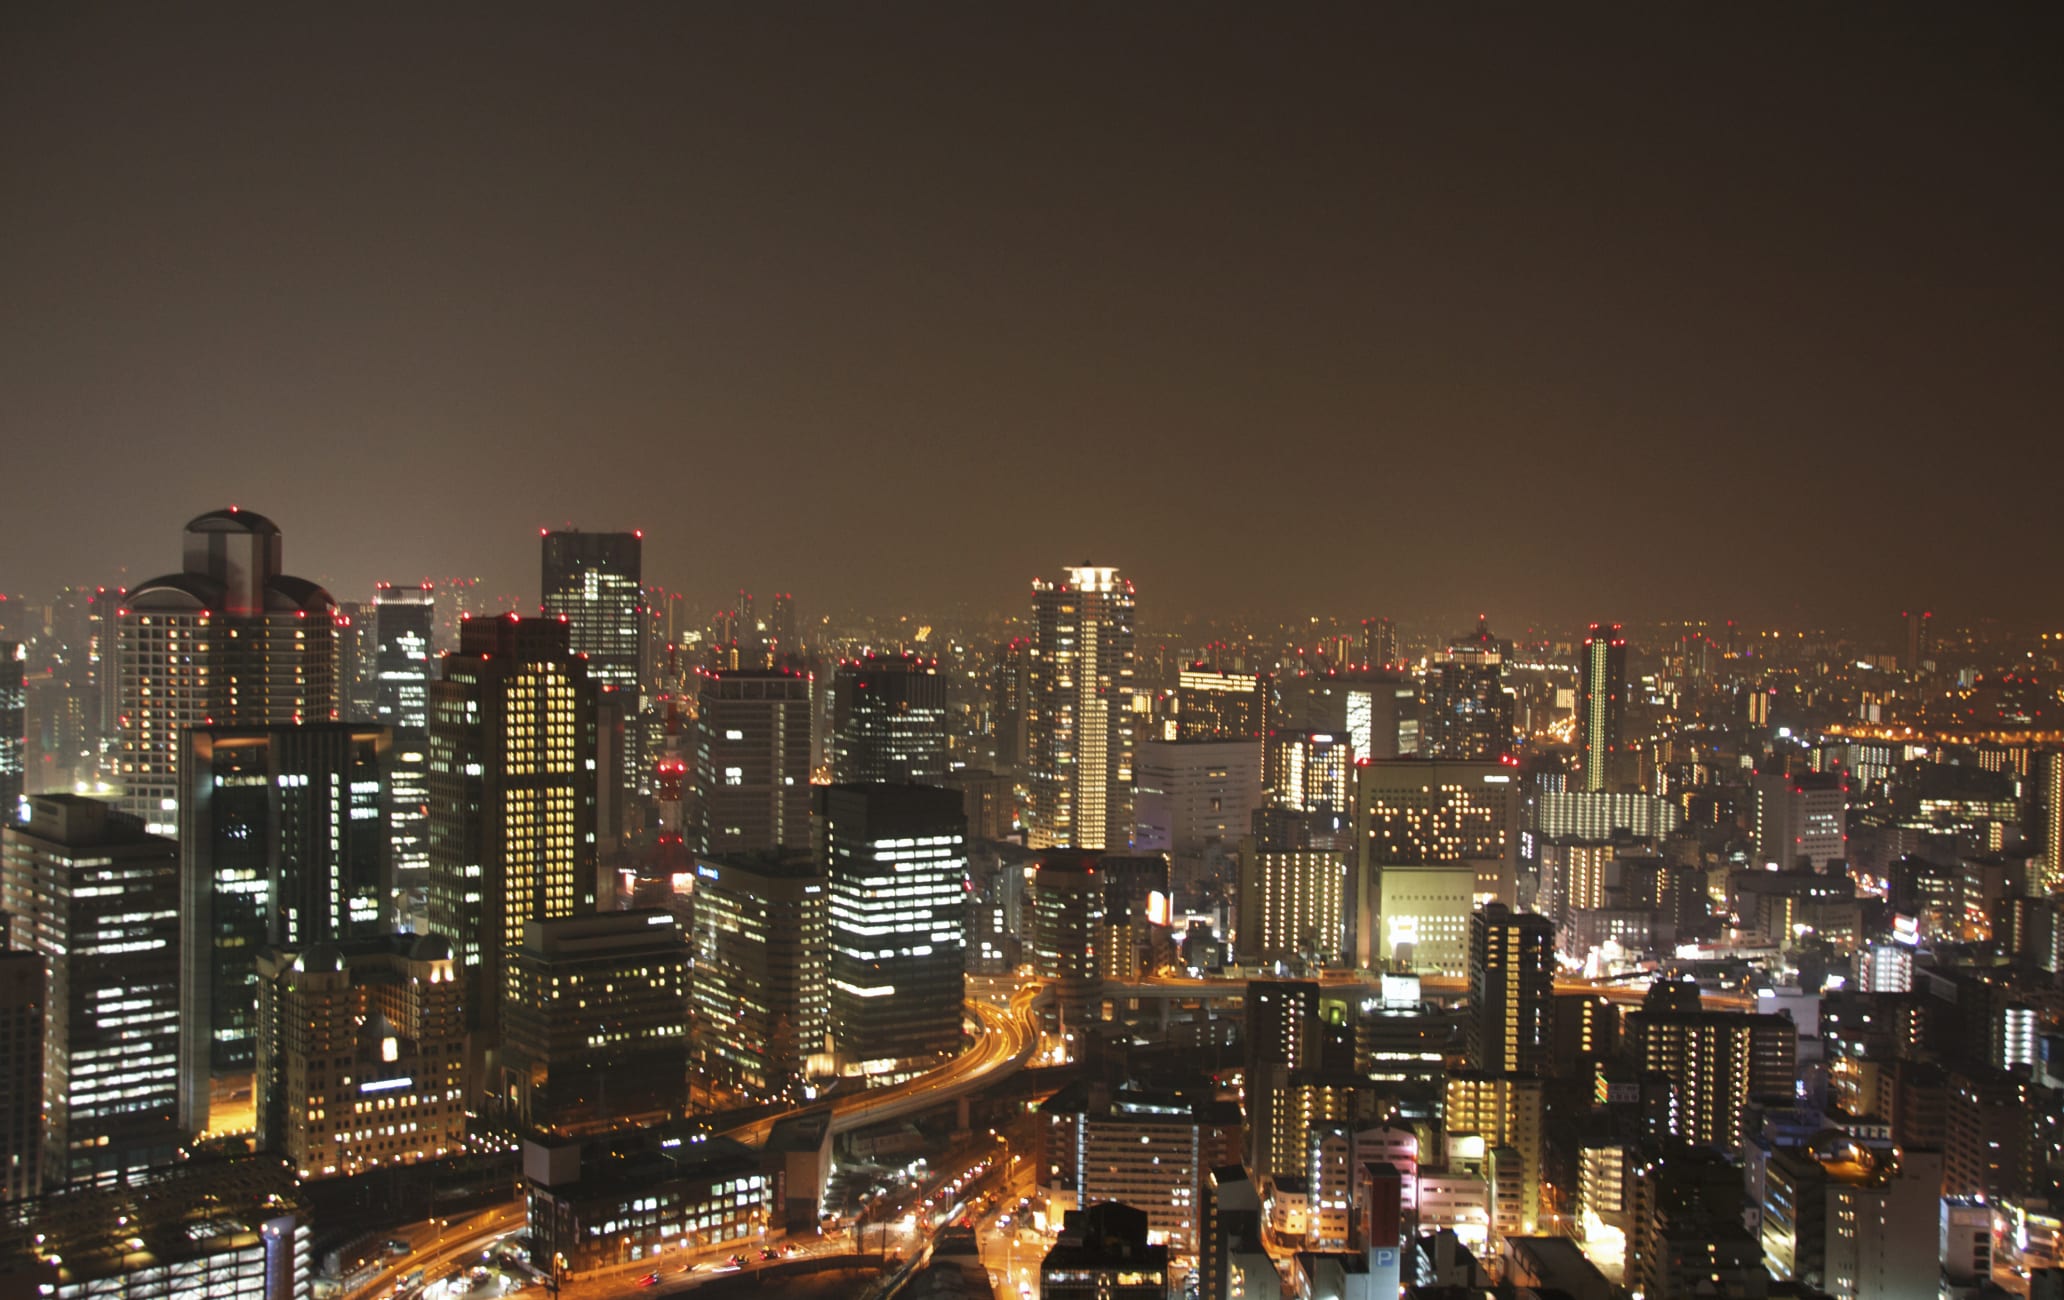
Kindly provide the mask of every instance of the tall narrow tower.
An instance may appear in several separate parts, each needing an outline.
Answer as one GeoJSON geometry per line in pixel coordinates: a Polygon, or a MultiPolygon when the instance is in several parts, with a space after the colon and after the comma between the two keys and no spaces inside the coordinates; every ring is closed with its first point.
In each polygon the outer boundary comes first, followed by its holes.
{"type": "Polygon", "coordinates": [[[599,694],[614,697],[625,722],[617,741],[625,750],[612,755],[609,770],[618,774],[625,797],[611,803],[620,809],[638,794],[642,782],[649,789],[648,758],[637,741],[644,698],[650,689],[642,573],[642,531],[616,532],[544,531],[541,536],[541,609],[546,618],[563,620],[567,626],[571,653],[586,660],[588,678],[599,694]]]}
{"type": "Polygon", "coordinates": [[[427,824],[428,699],[431,679],[435,621],[434,587],[427,582],[411,586],[378,585],[374,600],[377,643],[375,718],[394,733],[385,821],[393,848],[396,883],[404,888],[420,885],[428,869],[427,824]]]}
{"type": "Polygon", "coordinates": [[[1133,585],[1111,567],[1082,566],[1068,568],[1061,582],[1033,581],[1034,639],[1028,650],[1028,707],[1033,847],[1125,848],[1130,843],[1132,766],[1136,724],[1130,710],[1135,670],[1133,585]]]}
{"type": "Polygon", "coordinates": [[[1584,791],[1597,792],[1623,788],[1627,783],[1624,771],[1624,712],[1626,689],[1626,644],[1620,624],[1592,623],[1585,641],[1580,680],[1579,737],[1584,791]]]}
{"type": "Polygon", "coordinates": [[[1470,917],[1470,993],[1469,1052],[1478,1069],[1489,1074],[1542,1073],[1547,1063],[1550,1044],[1549,1011],[1554,993],[1554,926],[1547,918],[1531,913],[1515,913],[1494,902],[1470,917]]]}
{"type": "Polygon", "coordinates": [[[597,882],[596,799],[596,697],[582,661],[568,649],[568,626],[553,619],[520,619],[514,615],[465,622],[458,651],[444,660],[442,679],[431,688],[428,912],[432,929],[449,937],[468,979],[468,1016],[489,1040],[498,1029],[502,1001],[512,990],[511,960],[521,943],[524,923],[594,910],[597,882]]]}

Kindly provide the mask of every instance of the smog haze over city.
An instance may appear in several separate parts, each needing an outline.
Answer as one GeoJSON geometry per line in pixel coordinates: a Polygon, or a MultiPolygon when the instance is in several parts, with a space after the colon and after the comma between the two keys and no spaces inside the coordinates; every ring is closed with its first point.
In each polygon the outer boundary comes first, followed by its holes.
{"type": "Polygon", "coordinates": [[[1487,610],[1518,623],[1591,610],[1803,621],[1892,618],[1913,602],[2008,618],[2051,615],[2064,538],[2039,494],[2060,468],[2060,14],[2050,6],[1741,6],[1695,13],[1622,6],[1209,6],[1097,6],[375,6],[316,12],[261,7],[13,6],[0,19],[0,150],[6,182],[0,370],[11,496],[0,530],[0,590],[144,577],[152,544],[204,503],[236,501],[290,523],[298,563],[335,590],[461,573],[527,602],[536,527],[644,528],[648,573],[701,602],[737,588],[807,587],[815,611],[1015,610],[1027,576],[1116,555],[1152,595],[1153,616],[1487,610]]]}
{"type": "Polygon", "coordinates": [[[59,4],[0,7],[0,1300],[629,1300],[2057,1300],[2064,1295],[2064,590],[2064,4],[801,3],[59,4]]]}

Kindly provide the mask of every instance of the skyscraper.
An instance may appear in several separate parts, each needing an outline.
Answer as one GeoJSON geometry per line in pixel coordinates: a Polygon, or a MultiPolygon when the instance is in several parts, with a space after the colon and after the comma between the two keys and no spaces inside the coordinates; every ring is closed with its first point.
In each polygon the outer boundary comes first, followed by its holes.
{"type": "Polygon", "coordinates": [[[366,602],[339,602],[336,609],[337,645],[337,715],[340,720],[351,722],[373,721],[376,716],[378,653],[377,627],[374,606],[366,602]]]}
{"type": "Polygon", "coordinates": [[[1495,902],[1474,914],[1470,923],[1470,1018],[1468,1033],[1470,1054],[1478,1069],[1489,1074],[1543,1074],[1547,1069],[1551,1052],[1555,927],[1547,918],[1531,913],[1516,913],[1495,902]]]}
{"type": "Polygon", "coordinates": [[[787,670],[746,669],[703,673],[699,683],[693,780],[702,852],[724,855],[769,852],[810,843],[810,799],[811,681],[805,674],[787,670]]]}
{"type": "Polygon", "coordinates": [[[798,661],[803,651],[792,593],[778,592],[773,597],[769,623],[769,650],[776,666],[792,666],[798,661]]]}
{"type": "Polygon", "coordinates": [[[378,585],[374,602],[377,643],[375,719],[393,731],[386,823],[393,852],[396,885],[406,888],[420,884],[427,872],[428,760],[429,695],[436,617],[434,587],[428,581],[416,586],[378,585]]]}
{"type": "Polygon", "coordinates": [[[1369,669],[1382,669],[1398,665],[1401,661],[1396,627],[1394,621],[1387,617],[1376,617],[1363,620],[1363,663],[1369,669]]]}
{"type": "Polygon", "coordinates": [[[568,626],[570,651],[587,660],[588,676],[598,694],[616,697],[625,724],[616,743],[621,746],[610,765],[624,792],[619,808],[638,793],[648,767],[637,740],[644,699],[651,676],[646,658],[645,597],[642,582],[642,531],[603,533],[542,531],[541,608],[546,617],[563,619],[568,626]]]}
{"type": "Polygon", "coordinates": [[[338,708],[336,603],[320,585],[281,572],[282,542],[279,528],[264,516],[232,507],[195,517],[185,528],[182,571],[137,584],[119,612],[117,773],[124,810],[141,817],[150,833],[172,835],[177,828],[179,733],[190,726],[268,726],[332,720],[338,708]]]}
{"type": "Polygon", "coordinates": [[[45,1186],[112,1180],[127,1172],[172,1162],[178,1142],[179,954],[179,863],[176,843],[145,832],[142,822],[90,799],[69,795],[31,796],[26,821],[4,831],[4,857],[0,857],[0,910],[12,919],[15,946],[42,954],[49,972],[43,1101],[45,1186]]]}
{"type": "Polygon", "coordinates": [[[1259,740],[1267,735],[1270,724],[1270,683],[1267,674],[1224,672],[1196,665],[1179,672],[1177,690],[1178,711],[1177,718],[1179,740],[1259,740]]]}
{"type": "Polygon", "coordinates": [[[678,1117],[687,1103],[690,951],[674,914],[660,909],[639,909],[527,922],[511,967],[518,994],[505,1006],[504,1079],[489,1089],[506,1099],[512,1115],[530,1126],[560,1130],[605,1122],[650,1122],[678,1117]]]}
{"type": "Polygon", "coordinates": [[[1651,988],[1641,1010],[1624,1017],[1626,1052],[1637,1068],[1669,1076],[1676,1090],[1674,1128],[1681,1138],[1733,1152],[1741,1146],[1743,1109],[1753,1097],[1793,1097],[1798,1030],[1788,1016],[1689,1010],[1674,1004],[1673,997],[1681,995],[1664,980],[1651,988]]]}
{"type": "Polygon", "coordinates": [[[2060,882],[2064,882],[2064,749],[2051,749],[2039,757],[2041,765],[2037,774],[2040,794],[2037,802],[2042,811],[2041,841],[2040,845],[2044,887],[2040,892],[2054,892],[2060,882]]]}
{"type": "Polygon", "coordinates": [[[48,987],[45,960],[38,952],[10,948],[4,920],[0,920],[0,1203],[34,1196],[40,1191],[44,1137],[44,1059],[48,987]]]}
{"type": "Polygon", "coordinates": [[[642,532],[542,532],[541,608],[544,615],[567,622],[571,653],[586,658],[591,681],[601,690],[615,689],[635,699],[646,680],[643,646],[642,532]]]}
{"type": "Polygon", "coordinates": [[[1425,709],[1420,732],[1420,754],[1433,758],[1475,761],[1500,759],[1512,753],[1513,704],[1502,683],[1503,648],[1481,617],[1476,631],[1451,641],[1444,655],[1428,668],[1425,683],[1425,709]]]}
{"type": "Polygon", "coordinates": [[[967,883],[965,820],[959,792],[918,786],[833,785],[815,791],[817,856],[824,866],[828,899],[828,986],[831,1029],[840,1063],[870,1073],[957,1052],[961,1039],[965,978],[964,919],[967,883]]]}
{"type": "Polygon", "coordinates": [[[20,642],[0,641],[0,825],[11,824],[19,819],[26,778],[27,708],[24,647],[20,642]]]}
{"type": "Polygon", "coordinates": [[[1839,772],[1789,774],[1781,772],[1758,773],[1754,779],[1755,834],[1759,861],[1788,870],[1803,862],[1816,872],[1824,871],[1830,861],[1847,858],[1846,812],[1848,788],[1846,778],[1839,772]]]}
{"type": "Polygon", "coordinates": [[[1347,734],[1308,730],[1276,730],[1269,734],[1265,767],[1272,780],[1273,805],[1346,823],[1351,805],[1351,791],[1356,755],[1347,734]]]}
{"type": "Polygon", "coordinates": [[[1584,792],[1598,792],[1625,787],[1626,775],[1621,769],[1624,752],[1624,722],[1626,683],[1626,644],[1620,625],[1592,623],[1584,645],[1579,684],[1578,736],[1584,792]]]}
{"type": "Polygon", "coordinates": [[[430,792],[428,905],[431,929],[450,938],[465,976],[468,1016],[490,1041],[498,1030],[503,999],[514,991],[509,965],[527,922],[593,910],[596,890],[596,701],[584,664],[568,647],[568,625],[555,619],[522,619],[512,614],[463,624],[459,650],[444,660],[442,678],[431,686],[429,769],[430,792]]]}
{"type": "Polygon", "coordinates": [[[692,993],[697,1025],[696,1061],[713,1086],[750,1097],[802,1099],[811,1059],[827,1049],[826,932],[827,897],[823,865],[804,854],[697,858],[692,993]]]}
{"type": "Polygon", "coordinates": [[[922,659],[908,653],[895,656],[870,653],[860,659],[841,662],[835,674],[832,759],[833,779],[843,783],[941,784],[949,769],[946,730],[946,679],[935,660],[922,659]]]}
{"type": "Polygon", "coordinates": [[[258,955],[268,944],[297,948],[381,932],[393,883],[392,853],[383,822],[391,734],[378,724],[320,723],[301,726],[193,728],[184,733],[179,837],[181,864],[180,1110],[182,1127],[198,1131],[215,1125],[210,1102],[215,1080],[247,1082],[256,1060],[258,955]]]}
{"type": "Polygon", "coordinates": [[[1061,582],[1033,582],[1035,637],[1028,656],[1031,813],[1031,847],[1126,848],[1132,827],[1131,792],[1135,721],[1129,710],[1134,673],[1134,588],[1111,567],[1070,566],[1061,582]]]}
{"type": "Polygon", "coordinates": [[[1104,919],[1104,889],[1097,873],[1099,857],[1096,853],[1049,851],[1040,857],[1027,892],[1031,961],[1035,974],[1052,982],[1060,1032],[1066,1041],[1080,1035],[1089,1019],[1094,1019],[1101,980],[1096,944],[1104,919]]]}
{"type": "Polygon", "coordinates": [[[1025,638],[1013,638],[996,647],[988,688],[989,731],[994,741],[995,765],[1002,771],[1014,774],[1027,773],[1030,741],[1029,716],[1029,681],[1030,641],[1025,638]]]}

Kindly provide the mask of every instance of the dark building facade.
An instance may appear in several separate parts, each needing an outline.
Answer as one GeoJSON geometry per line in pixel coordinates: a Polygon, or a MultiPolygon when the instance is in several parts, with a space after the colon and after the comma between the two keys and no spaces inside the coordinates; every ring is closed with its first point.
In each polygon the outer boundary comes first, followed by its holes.
{"type": "Polygon", "coordinates": [[[643,731],[639,724],[652,676],[647,658],[646,599],[642,579],[642,532],[546,531],[541,538],[541,611],[547,619],[561,619],[567,624],[571,653],[586,660],[589,678],[599,696],[613,698],[625,722],[620,734],[607,737],[615,749],[610,765],[624,794],[608,805],[623,810],[642,787],[649,794],[648,761],[638,740],[643,731]]]}
{"type": "Polygon", "coordinates": [[[1469,1049],[1480,1071],[1496,1074],[1543,1074],[1549,1069],[1552,1043],[1555,955],[1555,928],[1547,918],[1531,913],[1515,913],[1496,902],[1473,914],[1470,921],[1470,1000],[1469,1049]]]}
{"type": "Polygon", "coordinates": [[[949,770],[946,730],[946,680],[936,661],[910,656],[869,655],[839,664],[834,683],[832,766],[834,779],[843,783],[942,784],[949,770]]]}
{"type": "Polygon", "coordinates": [[[805,674],[786,670],[746,669],[703,673],[698,689],[693,779],[700,851],[723,855],[770,852],[810,844],[811,681],[805,674]]]}
{"type": "Polygon", "coordinates": [[[208,1128],[212,1080],[250,1074],[256,1058],[257,954],[269,944],[297,948],[381,931],[394,879],[390,841],[384,819],[392,733],[377,724],[323,723],[300,726],[193,728],[184,733],[180,811],[181,889],[181,1124],[197,1131],[208,1128]]]}
{"type": "Polygon", "coordinates": [[[1513,707],[1502,681],[1503,649],[1481,619],[1476,631],[1452,641],[1444,655],[1428,668],[1424,689],[1425,708],[1421,726],[1421,755],[1433,758],[1477,761],[1502,759],[1512,752],[1513,707]]]}

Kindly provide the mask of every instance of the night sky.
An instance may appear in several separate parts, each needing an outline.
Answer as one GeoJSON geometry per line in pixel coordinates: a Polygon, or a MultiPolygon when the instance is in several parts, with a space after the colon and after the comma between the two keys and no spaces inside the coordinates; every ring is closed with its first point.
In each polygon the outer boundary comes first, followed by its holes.
{"type": "Polygon", "coordinates": [[[227,502],[270,513],[285,529],[288,567],[359,599],[376,579],[466,574],[534,600],[539,525],[645,529],[648,578],[708,599],[737,586],[794,590],[805,611],[1019,609],[1031,577],[1089,558],[1133,575],[1145,615],[1486,610],[1499,617],[1887,619],[1915,601],[1952,616],[2058,617],[2064,553],[2064,5],[1364,6],[628,5],[529,10],[443,4],[232,9],[11,4],[0,12],[0,588],[19,593],[173,569],[183,520],[227,502]]]}

